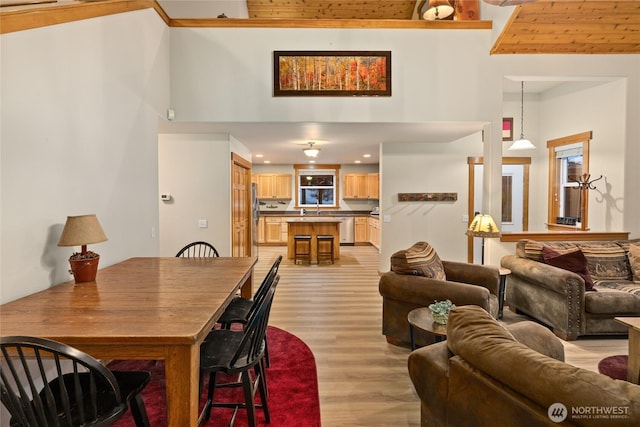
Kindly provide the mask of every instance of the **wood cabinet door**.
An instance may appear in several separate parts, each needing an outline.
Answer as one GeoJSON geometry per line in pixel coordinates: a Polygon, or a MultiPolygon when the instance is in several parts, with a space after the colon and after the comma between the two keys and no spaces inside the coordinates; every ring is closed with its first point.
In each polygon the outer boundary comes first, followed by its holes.
{"type": "Polygon", "coordinates": [[[380,236],[379,219],[375,218],[369,218],[369,235],[370,243],[375,247],[379,249],[380,247],[380,236]]]}
{"type": "Polygon", "coordinates": [[[356,243],[369,243],[369,232],[368,217],[356,217],[354,221],[354,239],[356,243]]]}
{"type": "Polygon", "coordinates": [[[280,243],[282,238],[281,217],[269,217],[265,219],[265,243],[280,243]]]}
{"type": "Polygon", "coordinates": [[[278,174],[274,176],[274,196],[279,199],[292,199],[292,174],[278,174]]]}
{"type": "Polygon", "coordinates": [[[345,174],[343,178],[343,199],[352,199],[367,198],[367,174],[345,174]]]}
{"type": "Polygon", "coordinates": [[[256,177],[258,198],[262,199],[273,198],[274,196],[274,176],[271,174],[257,174],[256,177]]]}
{"type": "Polygon", "coordinates": [[[379,173],[372,173],[367,175],[367,197],[370,199],[379,199],[379,173]]]}

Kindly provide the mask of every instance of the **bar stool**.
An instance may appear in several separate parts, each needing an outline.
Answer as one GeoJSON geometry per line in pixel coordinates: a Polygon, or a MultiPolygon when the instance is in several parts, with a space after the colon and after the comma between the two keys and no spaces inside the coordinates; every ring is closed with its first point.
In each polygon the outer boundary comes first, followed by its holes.
{"type": "Polygon", "coordinates": [[[322,259],[330,260],[333,265],[334,261],[334,235],[316,235],[317,248],[317,252],[318,265],[322,259]],[[328,243],[329,247],[324,250],[322,250],[323,245],[327,245],[328,243]]]}
{"type": "Polygon", "coordinates": [[[298,260],[302,261],[306,260],[311,263],[311,235],[294,235],[294,264],[297,264],[298,260]],[[306,253],[304,250],[306,247],[306,253]]]}

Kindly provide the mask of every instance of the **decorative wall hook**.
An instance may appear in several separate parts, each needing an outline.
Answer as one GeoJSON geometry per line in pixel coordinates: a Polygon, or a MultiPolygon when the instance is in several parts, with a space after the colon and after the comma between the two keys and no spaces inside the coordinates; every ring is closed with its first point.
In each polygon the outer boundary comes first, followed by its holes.
{"type": "Polygon", "coordinates": [[[575,180],[574,182],[575,182],[579,185],[580,189],[594,190],[597,188],[592,184],[595,182],[603,178],[601,174],[599,178],[598,178],[591,180],[590,179],[591,175],[584,173],[579,180],[575,180]]]}

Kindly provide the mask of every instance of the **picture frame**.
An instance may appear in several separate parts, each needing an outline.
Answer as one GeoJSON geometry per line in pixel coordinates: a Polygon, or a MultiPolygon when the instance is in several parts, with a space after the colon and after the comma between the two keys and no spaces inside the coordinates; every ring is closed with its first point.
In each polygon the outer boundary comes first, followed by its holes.
{"type": "Polygon", "coordinates": [[[374,96],[391,97],[391,51],[273,51],[273,97],[346,96],[374,96]]]}
{"type": "Polygon", "coordinates": [[[506,117],[508,118],[503,118],[502,123],[502,140],[505,141],[513,141],[513,118],[511,117],[506,117]]]}

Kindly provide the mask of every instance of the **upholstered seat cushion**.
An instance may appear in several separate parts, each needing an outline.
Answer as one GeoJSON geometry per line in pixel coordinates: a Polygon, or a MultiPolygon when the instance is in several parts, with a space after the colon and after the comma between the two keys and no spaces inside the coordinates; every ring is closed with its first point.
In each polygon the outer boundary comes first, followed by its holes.
{"type": "Polygon", "coordinates": [[[626,314],[637,315],[640,311],[640,284],[636,284],[632,282],[600,281],[593,287],[599,292],[591,293],[585,293],[585,312],[595,314],[624,315],[626,314]]]}

